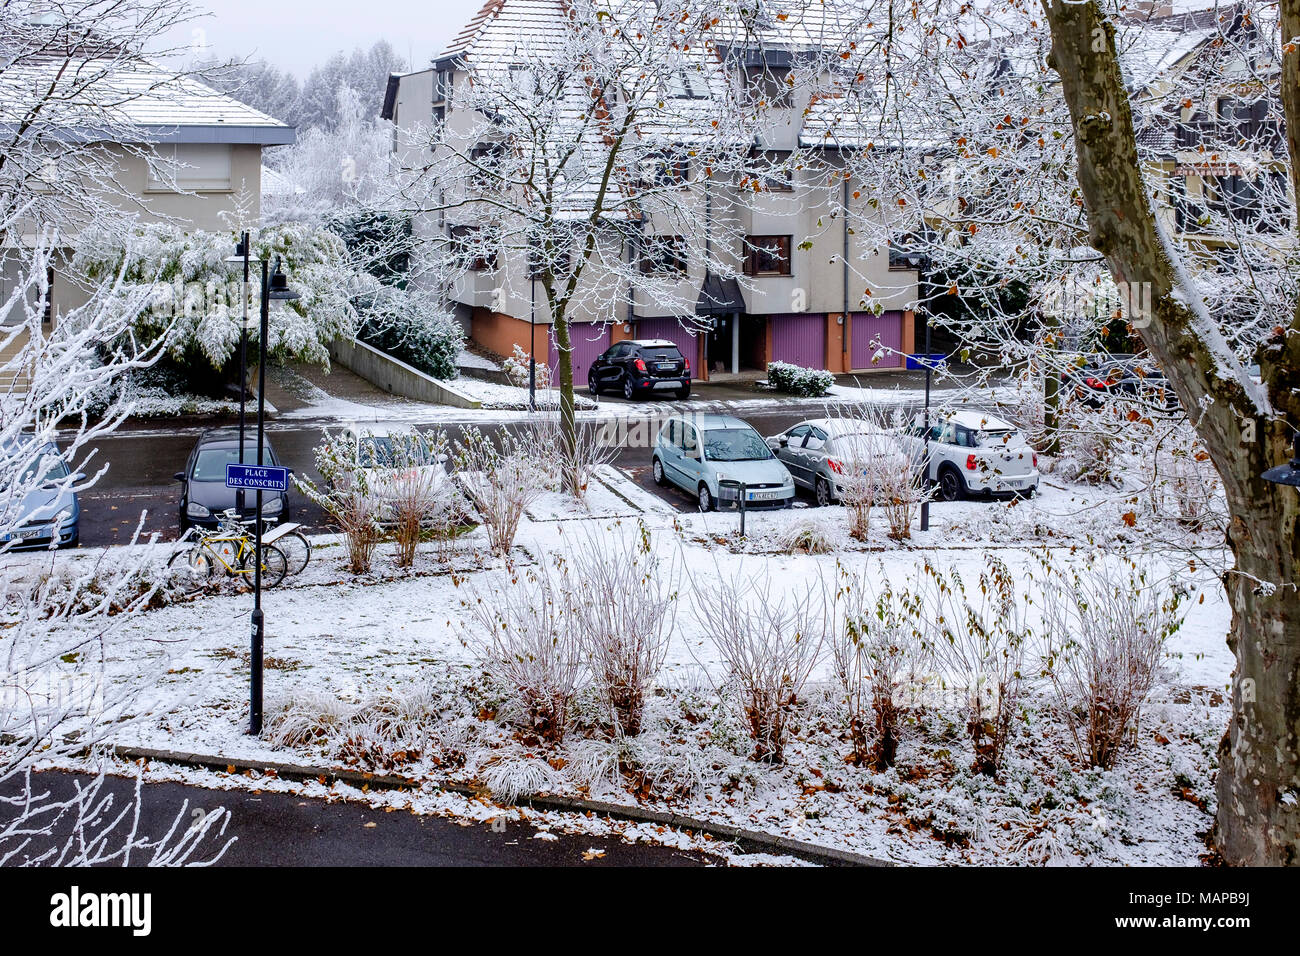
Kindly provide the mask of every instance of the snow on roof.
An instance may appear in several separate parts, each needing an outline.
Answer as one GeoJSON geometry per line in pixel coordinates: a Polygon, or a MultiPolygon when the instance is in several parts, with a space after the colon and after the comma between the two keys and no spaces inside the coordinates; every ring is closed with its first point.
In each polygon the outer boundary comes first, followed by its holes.
{"type": "Polygon", "coordinates": [[[114,134],[103,129],[105,121],[142,130],[144,140],[158,141],[284,144],[293,142],[295,129],[191,77],[181,76],[142,59],[85,59],[74,62],[60,56],[14,63],[0,72],[0,124],[16,122],[29,108],[35,89],[58,103],[58,125],[71,133],[86,137],[114,134]]]}

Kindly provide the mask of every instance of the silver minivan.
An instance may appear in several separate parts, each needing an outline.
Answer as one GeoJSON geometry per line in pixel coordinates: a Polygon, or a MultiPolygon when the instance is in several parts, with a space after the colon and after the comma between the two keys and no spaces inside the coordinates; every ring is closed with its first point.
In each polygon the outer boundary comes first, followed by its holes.
{"type": "Polygon", "coordinates": [[[757,431],[740,419],[723,415],[671,416],[658,433],[652,459],[652,474],[657,485],[673,484],[695,495],[702,511],[711,511],[717,504],[723,483],[738,482],[745,485],[745,507],[786,507],[795,496],[795,486],[789,471],[773,454],[757,431]]]}

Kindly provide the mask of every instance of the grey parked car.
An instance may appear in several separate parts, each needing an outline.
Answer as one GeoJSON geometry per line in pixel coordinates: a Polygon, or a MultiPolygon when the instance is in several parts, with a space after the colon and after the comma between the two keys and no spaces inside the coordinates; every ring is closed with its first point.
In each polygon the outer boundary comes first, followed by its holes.
{"type": "Polygon", "coordinates": [[[790,472],[796,484],[812,492],[819,506],[826,506],[840,499],[840,488],[845,468],[881,455],[895,456],[902,460],[909,453],[895,435],[874,430],[864,423],[850,418],[807,420],[767,439],[769,447],[790,472]]]}
{"type": "Polygon", "coordinates": [[[746,486],[746,507],[786,507],[795,495],[794,483],[787,469],[773,455],[761,436],[747,422],[724,414],[694,416],[674,416],[667,421],[658,435],[652,459],[652,474],[657,485],[672,483],[697,496],[701,511],[712,511],[718,499],[722,482],[738,481],[746,486]]]}

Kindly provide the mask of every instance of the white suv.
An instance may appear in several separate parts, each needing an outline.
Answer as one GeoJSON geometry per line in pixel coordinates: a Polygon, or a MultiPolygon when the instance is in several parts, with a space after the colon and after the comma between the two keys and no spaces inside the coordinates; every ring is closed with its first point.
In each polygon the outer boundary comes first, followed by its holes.
{"type": "MultiPolygon", "coordinates": [[[[950,501],[972,494],[1015,494],[1032,496],[1038,489],[1037,453],[1027,443],[1022,433],[1012,425],[989,414],[976,411],[932,412],[930,416],[929,459],[926,477],[937,486],[939,498],[950,501]]],[[[901,435],[919,462],[925,456],[925,433],[924,414],[918,414],[901,435]]]]}

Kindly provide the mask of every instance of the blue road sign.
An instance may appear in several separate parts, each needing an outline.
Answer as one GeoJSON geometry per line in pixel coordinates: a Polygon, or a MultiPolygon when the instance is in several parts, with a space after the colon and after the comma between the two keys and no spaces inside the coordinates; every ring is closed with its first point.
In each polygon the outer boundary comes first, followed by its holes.
{"type": "Polygon", "coordinates": [[[230,488],[286,492],[289,484],[289,469],[275,466],[263,466],[231,463],[226,465],[226,486],[230,488]]]}

